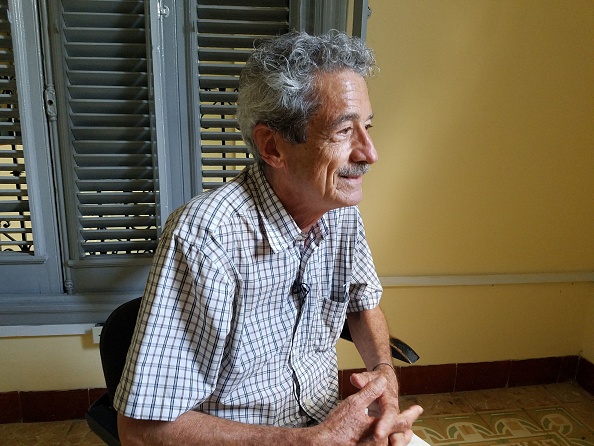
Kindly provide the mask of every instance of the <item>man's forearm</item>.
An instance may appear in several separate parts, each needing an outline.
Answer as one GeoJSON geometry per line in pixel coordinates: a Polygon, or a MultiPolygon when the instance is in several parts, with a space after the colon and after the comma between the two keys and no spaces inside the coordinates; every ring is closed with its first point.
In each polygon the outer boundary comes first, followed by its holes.
{"type": "Polygon", "coordinates": [[[271,445],[306,446],[354,446],[362,444],[387,444],[388,436],[393,432],[402,432],[408,430],[420,412],[411,409],[388,420],[389,426],[383,429],[384,433],[371,442],[371,435],[377,435],[378,424],[375,418],[367,415],[366,410],[371,404],[383,398],[389,384],[388,380],[381,375],[360,386],[361,390],[347,398],[333,410],[323,422],[313,427],[295,428],[286,428],[251,425],[214,417],[203,413],[191,411],[170,422],[137,420],[118,414],[118,428],[122,446],[151,446],[178,445],[223,446],[230,445],[253,446],[271,445]]]}
{"type": "Polygon", "coordinates": [[[200,412],[191,411],[182,415],[174,421],[158,421],[138,420],[118,414],[118,430],[122,446],[154,446],[177,445],[225,446],[229,445],[258,446],[273,444],[292,445],[299,446],[316,444],[316,431],[312,428],[306,428],[294,429],[245,424],[208,415],[200,412]]]}
{"type": "Polygon", "coordinates": [[[384,315],[380,308],[376,307],[375,309],[354,313],[349,313],[347,317],[349,328],[353,341],[359,352],[368,370],[372,370],[377,364],[386,363],[392,364],[392,359],[389,341],[389,329],[384,315]]]}

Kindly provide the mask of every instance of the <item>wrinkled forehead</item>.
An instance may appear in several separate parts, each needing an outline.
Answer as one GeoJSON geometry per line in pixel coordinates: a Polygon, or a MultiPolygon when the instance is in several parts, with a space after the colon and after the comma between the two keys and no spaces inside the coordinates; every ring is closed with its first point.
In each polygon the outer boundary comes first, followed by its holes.
{"type": "Polygon", "coordinates": [[[359,73],[349,70],[329,72],[321,72],[316,75],[313,91],[317,105],[314,112],[309,118],[309,122],[322,120],[328,126],[334,126],[345,120],[353,119],[368,120],[373,115],[366,80],[359,73]]]}

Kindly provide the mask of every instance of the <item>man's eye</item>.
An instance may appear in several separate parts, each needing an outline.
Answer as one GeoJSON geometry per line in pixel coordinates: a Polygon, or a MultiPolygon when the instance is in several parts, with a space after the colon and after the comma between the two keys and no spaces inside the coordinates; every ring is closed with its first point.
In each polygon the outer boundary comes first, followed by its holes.
{"type": "Polygon", "coordinates": [[[369,124],[368,124],[365,126],[366,130],[371,130],[369,129],[373,128],[373,125],[369,124]]]}
{"type": "Polygon", "coordinates": [[[352,129],[352,127],[347,127],[345,128],[344,128],[338,131],[339,134],[346,134],[350,133],[350,132],[352,129]]]}

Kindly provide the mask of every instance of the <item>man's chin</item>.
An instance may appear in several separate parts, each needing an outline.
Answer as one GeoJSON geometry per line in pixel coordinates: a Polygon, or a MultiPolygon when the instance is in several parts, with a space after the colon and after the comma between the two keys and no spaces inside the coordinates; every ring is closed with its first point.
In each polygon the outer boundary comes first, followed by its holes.
{"type": "Polygon", "coordinates": [[[363,197],[362,191],[360,188],[359,190],[355,190],[348,193],[343,193],[339,195],[337,200],[340,204],[340,207],[345,207],[358,205],[361,201],[363,197]]]}

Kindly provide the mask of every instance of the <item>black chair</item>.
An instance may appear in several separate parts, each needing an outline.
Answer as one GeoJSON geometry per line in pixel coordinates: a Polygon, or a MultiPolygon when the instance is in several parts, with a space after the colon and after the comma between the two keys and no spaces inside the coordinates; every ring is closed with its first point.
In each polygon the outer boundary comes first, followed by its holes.
{"type": "MultiPolygon", "coordinates": [[[[92,431],[96,434],[109,446],[121,446],[117,430],[117,413],[112,404],[116,389],[119,383],[124,367],[129,346],[131,342],[140,305],[141,298],[136,298],[116,308],[110,315],[103,326],[100,339],[100,353],[103,371],[105,377],[107,392],[94,403],[86,413],[87,422],[92,431]]],[[[393,358],[412,364],[420,358],[413,349],[401,340],[391,337],[390,341],[393,358]]],[[[353,342],[346,322],[341,333],[341,338],[353,342]]]]}
{"type": "Polygon", "coordinates": [[[137,298],[121,305],[112,312],[103,325],[100,340],[100,356],[107,389],[106,393],[95,402],[86,413],[87,422],[92,431],[96,434],[109,446],[121,446],[117,430],[117,413],[112,404],[116,389],[121,378],[129,346],[130,346],[140,305],[141,298],[137,298]]]}
{"type": "MultiPolygon", "coordinates": [[[[419,359],[419,355],[407,344],[403,341],[390,335],[390,341],[391,353],[393,358],[407,363],[412,364],[419,359]]],[[[353,341],[350,332],[349,328],[347,323],[345,322],[343,329],[340,336],[341,338],[351,342],[353,341]]]]}

